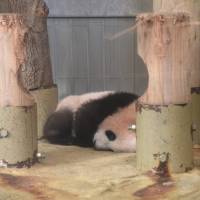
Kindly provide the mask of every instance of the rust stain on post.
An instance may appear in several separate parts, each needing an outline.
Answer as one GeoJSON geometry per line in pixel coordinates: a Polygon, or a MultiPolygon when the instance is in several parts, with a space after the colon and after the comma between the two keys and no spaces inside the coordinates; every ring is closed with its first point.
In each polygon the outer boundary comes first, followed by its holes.
{"type": "Polygon", "coordinates": [[[161,107],[158,105],[150,105],[140,104],[139,101],[136,105],[136,111],[140,113],[142,112],[142,109],[147,110],[154,110],[156,112],[160,112],[161,114],[161,107]]]}
{"type": "Polygon", "coordinates": [[[194,87],[191,89],[191,93],[194,94],[200,94],[200,87],[194,87]]]}
{"type": "MultiPolygon", "coordinates": [[[[158,199],[162,197],[162,198],[168,193],[175,189],[175,185],[173,179],[172,179],[169,171],[168,162],[169,158],[169,154],[166,154],[166,159],[162,160],[161,158],[159,161],[159,165],[151,171],[147,172],[146,175],[152,179],[155,183],[146,187],[135,192],[134,195],[135,196],[142,198],[144,200],[153,200],[158,199]]],[[[153,155],[156,156],[162,156],[159,154],[157,155],[153,155]]]]}
{"type": "Polygon", "coordinates": [[[158,159],[159,160],[159,164],[158,167],[156,167],[153,169],[155,174],[159,176],[161,178],[170,177],[169,167],[168,165],[169,159],[169,155],[171,154],[167,153],[163,152],[165,153],[159,154],[161,153],[155,154],[153,155],[155,159],[158,159]]]}
{"type": "Polygon", "coordinates": [[[4,163],[6,164],[8,168],[20,168],[18,169],[23,168],[29,168],[33,166],[34,164],[39,162],[37,156],[37,151],[35,151],[32,157],[33,158],[28,158],[28,159],[24,161],[20,161],[14,164],[10,164],[6,162],[4,163]]]}

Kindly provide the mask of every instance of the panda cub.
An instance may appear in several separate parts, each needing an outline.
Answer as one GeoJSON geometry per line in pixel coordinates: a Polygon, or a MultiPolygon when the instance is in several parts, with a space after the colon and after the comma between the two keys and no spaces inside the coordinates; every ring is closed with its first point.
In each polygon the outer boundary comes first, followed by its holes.
{"type": "Polygon", "coordinates": [[[132,93],[124,92],[104,91],[106,92],[100,92],[88,93],[81,95],[74,95],[64,98],[57,106],[56,110],[48,119],[44,127],[44,136],[51,144],[70,145],[76,145],[84,147],[93,147],[98,150],[109,150],[119,152],[136,152],[136,137],[135,132],[131,131],[128,127],[135,123],[136,119],[135,102],[138,98],[138,96],[132,93]]]}

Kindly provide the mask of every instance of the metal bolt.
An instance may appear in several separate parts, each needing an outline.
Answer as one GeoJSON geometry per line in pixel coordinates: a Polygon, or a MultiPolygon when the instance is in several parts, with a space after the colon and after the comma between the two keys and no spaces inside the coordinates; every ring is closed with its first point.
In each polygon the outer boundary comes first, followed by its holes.
{"type": "Polygon", "coordinates": [[[159,158],[160,162],[166,162],[168,159],[168,153],[163,153],[159,155],[159,158]]]}
{"type": "Polygon", "coordinates": [[[161,162],[163,163],[164,162],[168,161],[169,157],[169,153],[163,152],[165,153],[158,153],[153,155],[154,159],[157,160],[157,159],[161,162]]]}
{"type": "Polygon", "coordinates": [[[8,131],[4,129],[0,129],[0,138],[4,138],[8,137],[9,133],[8,131]]]}
{"type": "Polygon", "coordinates": [[[3,161],[5,160],[0,160],[0,168],[7,168],[8,165],[7,162],[3,161]]]}
{"type": "Polygon", "coordinates": [[[127,130],[136,131],[136,126],[137,125],[133,124],[127,128],[129,129],[127,130]]]}
{"type": "Polygon", "coordinates": [[[39,161],[45,159],[46,158],[45,154],[38,152],[36,155],[36,156],[39,161]]]}

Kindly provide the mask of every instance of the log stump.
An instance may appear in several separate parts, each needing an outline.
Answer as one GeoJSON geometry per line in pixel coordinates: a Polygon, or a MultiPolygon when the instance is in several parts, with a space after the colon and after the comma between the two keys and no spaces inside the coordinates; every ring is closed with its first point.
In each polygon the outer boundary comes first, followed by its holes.
{"type": "Polygon", "coordinates": [[[22,15],[14,14],[0,14],[0,64],[1,62],[0,71],[0,157],[1,165],[22,167],[26,166],[30,166],[36,161],[37,145],[37,124],[36,105],[34,99],[29,92],[23,85],[23,82],[20,75],[26,65],[30,63],[32,58],[34,58],[34,43],[31,42],[32,34],[29,28],[26,24],[22,15]]]}
{"type": "Polygon", "coordinates": [[[0,107],[0,156],[1,164],[6,164],[7,167],[15,167],[19,168],[26,167],[31,167],[37,160],[36,153],[37,155],[37,112],[36,105],[26,107],[17,107],[13,106],[5,107],[0,107]]]}
{"type": "Polygon", "coordinates": [[[149,74],[149,82],[147,91],[139,100],[137,107],[138,114],[137,123],[137,166],[139,170],[144,171],[155,169],[158,173],[162,173],[167,167],[172,172],[185,172],[193,167],[192,150],[191,125],[191,94],[190,90],[191,86],[190,81],[190,59],[189,50],[191,45],[189,36],[190,30],[190,19],[188,15],[184,13],[168,14],[170,13],[161,13],[157,14],[142,14],[138,16],[138,51],[147,66],[149,74]]]}
{"type": "Polygon", "coordinates": [[[191,37],[192,46],[190,50],[191,52],[192,50],[191,57],[192,57],[191,62],[191,71],[192,77],[191,81],[192,93],[192,105],[193,137],[193,143],[195,147],[199,146],[200,148],[200,55],[200,30],[199,26],[200,14],[200,1],[194,0],[155,0],[153,1],[154,5],[154,11],[157,12],[173,12],[182,11],[187,12],[190,14],[191,18],[191,22],[192,30],[190,35],[191,37]]]}
{"type": "Polygon", "coordinates": [[[1,1],[0,4],[1,12],[8,13],[17,13],[22,14],[24,19],[24,23],[29,27],[32,34],[32,38],[27,38],[27,40],[31,40],[36,44],[34,47],[34,58],[32,58],[30,63],[25,66],[23,71],[21,71],[21,79],[25,88],[32,90],[42,88],[49,88],[53,86],[53,80],[51,63],[49,45],[48,38],[47,21],[47,17],[49,12],[48,8],[46,4],[43,0],[7,0],[5,1],[1,1]]]}
{"type": "Polygon", "coordinates": [[[55,111],[57,105],[58,99],[57,87],[51,87],[53,88],[41,89],[32,91],[31,93],[35,100],[37,104],[37,108],[38,128],[38,138],[42,138],[43,134],[43,130],[44,124],[45,124],[47,119],[52,112],[55,111]]]}
{"type": "Polygon", "coordinates": [[[195,148],[200,148],[200,87],[198,88],[192,88],[192,130],[193,146],[195,148]]]}
{"type": "Polygon", "coordinates": [[[49,12],[49,10],[44,0],[8,0],[0,2],[0,11],[3,12],[20,13],[24,16],[24,21],[29,28],[32,34],[32,38],[27,38],[27,40],[32,40],[31,43],[35,43],[34,48],[30,47],[29,51],[33,51],[32,58],[26,58],[31,61],[25,65],[19,75],[22,83],[25,88],[33,93],[37,104],[38,116],[38,137],[41,137],[43,135],[41,131],[47,118],[52,112],[55,108],[58,102],[58,94],[57,88],[53,82],[52,68],[50,54],[47,25],[47,19],[49,12]]]}

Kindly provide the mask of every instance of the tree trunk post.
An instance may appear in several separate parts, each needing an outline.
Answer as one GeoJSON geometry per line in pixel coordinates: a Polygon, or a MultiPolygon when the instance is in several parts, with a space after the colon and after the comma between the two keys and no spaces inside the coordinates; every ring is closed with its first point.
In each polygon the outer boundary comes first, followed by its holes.
{"type": "MultiPolygon", "coordinates": [[[[37,49],[38,55],[37,53],[38,59],[38,71],[39,69],[38,77],[34,80],[32,85],[27,85],[37,104],[38,128],[38,138],[41,138],[43,135],[43,128],[46,121],[49,116],[56,108],[58,101],[58,91],[57,87],[53,82],[52,68],[50,54],[47,25],[47,19],[49,11],[46,3],[42,0],[38,0],[30,1],[30,0],[25,4],[28,10],[30,2],[32,5],[32,10],[29,9],[32,14],[26,13],[27,21],[30,27],[32,27],[34,37],[36,42],[37,49]]],[[[27,78],[26,72],[22,76],[27,78]]],[[[19,7],[15,5],[12,9],[19,7]]]]}
{"type": "Polygon", "coordinates": [[[38,126],[38,136],[39,138],[43,136],[43,127],[48,117],[52,112],[55,108],[58,102],[58,95],[57,86],[53,83],[53,79],[51,62],[49,44],[48,38],[47,21],[49,10],[44,0],[8,0],[0,2],[0,11],[5,12],[18,13],[23,14],[25,22],[31,30],[32,34],[32,39],[35,43],[34,52],[34,58],[31,63],[27,64],[24,69],[20,74],[22,82],[25,88],[27,88],[35,98],[37,104],[38,126]]]}
{"type": "Polygon", "coordinates": [[[163,12],[182,11],[190,13],[191,19],[192,30],[191,34],[192,48],[189,50],[192,51],[191,55],[194,59],[191,59],[191,71],[192,75],[191,84],[192,90],[191,88],[192,96],[192,107],[193,137],[193,143],[195,147],[200,147],[200,55],[200,30],[199,26],[200,26],[199,22],[200,18],[200,1],[196,0],[154,0],[154,11],[157,12],[163,12]]]}
{"type": "Polygon", "coordinates": [[[51,113],[54,111],[55,111],[57,105],[58,99],[58,93],[57,87],[52,87],[50,88],[37,90],[31,91],[31,93],[37,103],[37,112],[38,124],[37,122],[38,130],[38,138],[41,138],[43,135],[43,128],[46,121],[50,114],[51,113]]]}
{"type": "Polygon", "coordinates": [[[22,15],[14,14],[0,14],[0,64],[1,62],[0,71],[0,157],[1,165],[10,167],[14,166],[19,167],[31,166],[36,161],[37,145],[37,124],[36,105],[34,99],[28,91],[23,85],[20,74],[24,69],[24,67],[31,61],[27,58],[31,58],[33,51],[29,51],[35,44],[26,38],[33,38],[29,28],[26,24],[22,15]]]}
{"type": "Polygon", "coordinates": [[[190,70],[189,66],[190,58],[188,50],[190,49],[190,19],[188,15],[184,13],[178,13],[174,14],[166,13],[160,13],[158,14],[142,14],[138,16],[138,51],[147,66],[149,74],[149,82],[147,91],[139,100],[137,107],[137,168],[142,171],[147,171],[153,169],[162,174],[168,168],[172,173],[184,172],[193,168],[192,149],[191,124],[191,106],[190,102],[191,98],[190,70]]]}

